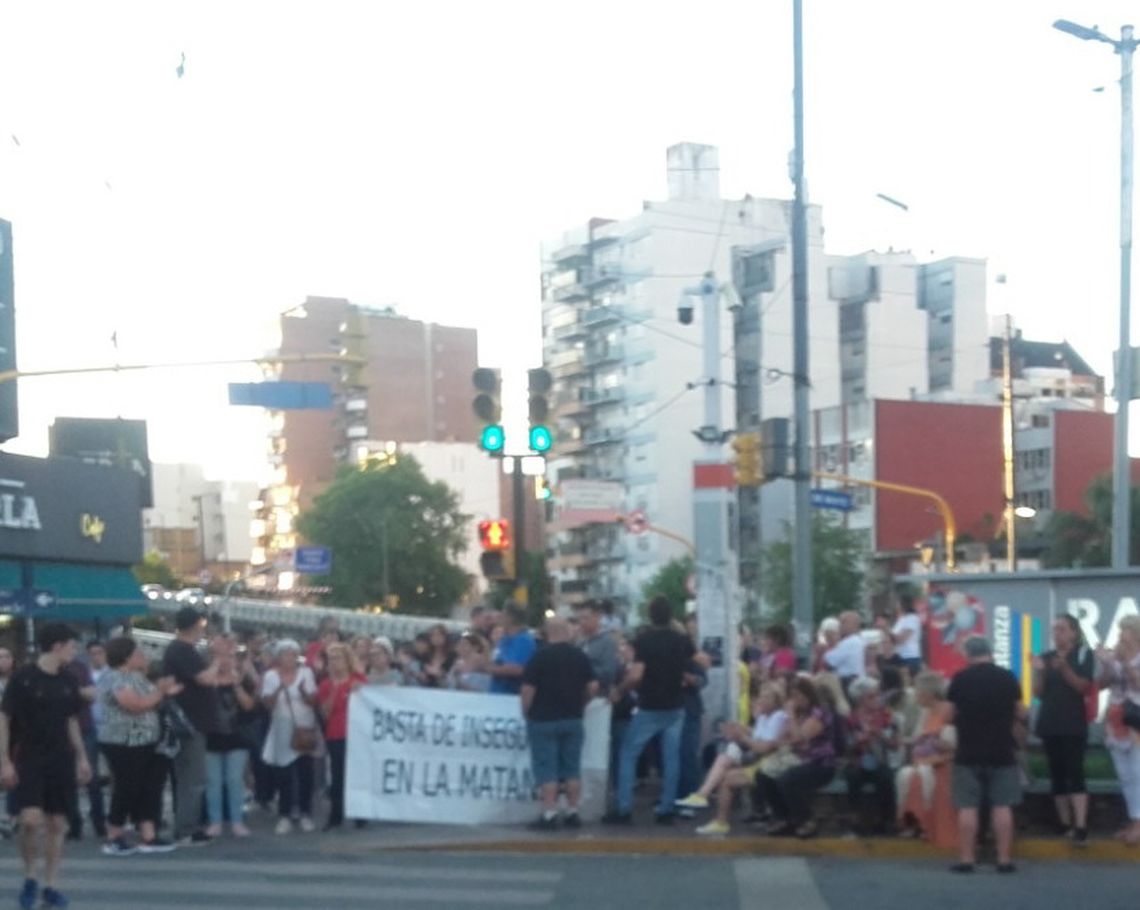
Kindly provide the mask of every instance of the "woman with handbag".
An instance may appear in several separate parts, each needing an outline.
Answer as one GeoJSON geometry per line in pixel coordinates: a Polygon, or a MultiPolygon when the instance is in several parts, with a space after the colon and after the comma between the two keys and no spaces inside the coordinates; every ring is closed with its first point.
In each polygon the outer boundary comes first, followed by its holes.
{"type": "Polygon", "coordinates": [[[251,833],[244,823],[245,770],[249,755],[249,744],[242,730],[257,705],[256,688],[251,679],[239,676],[237,665],[236,645],[231,637],[218,636],[210,645],[218,669],[216,718],[214,726],[207,734],[207,776],[206,801],[208,824],[206,832],[210,837],[220,837],[224,818],[229,821],[234,837],[248,837],[251,833]]]}
{"type": "Polygon", "coordinates": [[[314,779],[314,755],[319,751],[320,741],[314,707],[318,689],[312,671],[299,663],[300,647],[295,640],[283,639],[274,648],[275,664],[265,675],[262,685],[262,699],[271,719],[262,755],[264,762],[276,770],[278,784],[279,820],[274,832],[281,835],[290,833],[296,823],[305,833],[316,830],[312,818],[314,779]]]}
{"type": "Polygon", "coordinates": [[[1119,639],[1115,649],[1098,651],[1100,681],[1111,689],[1110,704],[1105,720],[1105,742],[1113,759],[1121,785],[1130,823],[1117,833],[1117,838],[1132,846],[1140,844],[1140,616],[1132,615],[1121,619],[1119,625],[1119,639]]]}

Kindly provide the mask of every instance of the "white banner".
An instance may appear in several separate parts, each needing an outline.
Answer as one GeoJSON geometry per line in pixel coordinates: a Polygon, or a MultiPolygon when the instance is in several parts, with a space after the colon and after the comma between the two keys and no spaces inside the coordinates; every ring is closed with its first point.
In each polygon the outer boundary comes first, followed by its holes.
{"type": "MultiPolygon", "coordinates": [[[[532,820],[538,814],[525,722],[518,697],[429,689],[369,686],[354,691],[349,704],[345,806],[348,818],[448,824],[513,824],[532,820]]],[[[588,822],[599,819],[605,808],[611,705],[600,698],[587,706],[582,764],[582,818],[588,822]]]]}

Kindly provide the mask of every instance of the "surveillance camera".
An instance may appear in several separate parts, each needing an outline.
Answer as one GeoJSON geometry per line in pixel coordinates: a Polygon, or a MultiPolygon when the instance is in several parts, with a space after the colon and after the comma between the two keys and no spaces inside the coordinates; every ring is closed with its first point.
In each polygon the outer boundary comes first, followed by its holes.
{"type": "Polygon", "coordinates": [[[688,303],[680,303],[678,306],[678,320],[683,325],[690,325],[693,320],[693,306],[688,303]]]}

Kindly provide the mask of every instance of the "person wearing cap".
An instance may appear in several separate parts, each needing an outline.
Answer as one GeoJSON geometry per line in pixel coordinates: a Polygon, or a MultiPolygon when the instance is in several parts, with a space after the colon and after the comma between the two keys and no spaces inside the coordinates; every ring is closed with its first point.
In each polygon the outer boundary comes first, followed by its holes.
{"type": "Polygon", "coordinates": [[[216,714],[216,689],[218,682],[218,668],[216,664],[209,664],[197,648],[205,633],[207,617],[191,605],[180,609],[175,616],[176,636],[166,649],[163,660],[163,675],[171,677],[183,688],[175,698],[192,727],[190,735],[182,739],[179,751],[174,760],[175,800],[174,839],[183,846],[196,846],[209,843],[212,839],[200,826],[207,777],[206,756],[206,738],[212,727],[216,714]]]}
{"type": "Polygon", "coordinates": [[[1016,759],[1015,724],[1026,717],[1020,683],[1009,670],[995,666],[990,642],[980,635],[966,639],[963,650],[969,665],[954,676],[947,695],[958,737],[952,780],[953,799],[958,812],[959,862],[950,868],[954,873],[974,872],[980,807],[984,803],[990,806],[997,851],[997,872],[1012,873],[1013,807],[1021,801],[1021,788],[1016,759]]]}

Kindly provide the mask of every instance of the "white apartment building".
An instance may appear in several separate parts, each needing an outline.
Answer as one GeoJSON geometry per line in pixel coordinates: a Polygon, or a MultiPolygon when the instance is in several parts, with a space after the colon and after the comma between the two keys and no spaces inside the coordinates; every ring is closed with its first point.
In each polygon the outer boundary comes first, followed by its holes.
{"type": "MultiPolygon", "coordinates": [[[[690,326],[678,323],[677,306],[683,292],[711,270],[718,281],[731,285],[735,249],[763,250],[768,277],[754,302],[760,317],[755,350],[733,351],[734,291],[726,292],[721,319],[723,366],[722,411],[727,429],[735,424],[734,359],[744,357],[758,365],[760,417],[790,417],[793,395],[790,201],[766,199],[721,199],[716,148],[685,143],[667,152],[668,199],[644,203],[641,213],[619,221],[597,218],[543,247],[544,362],[555,378],[553,421],[557,443],[548,464],[557,507],[560,482],[574,478],[608,480],[620,486],[625,512],[644,511],[652,524],[692,539],[692,464],[702,453],[693,431],[702,424],[702,392],[689,386],[702,380],[700,305],[690,326]]],[[[813,411],[878,397],[908,397],[972,390],[988,373],[984,262],[962,258],[921,265],[908,254],[870,253],[850,258],[824,254],[821,208],[808,207],[809,331],[813,411]]],[[[549,565],[562,603],[602,595],[628,607],[638,604],[642,587],[664,562],[685,552],[682,545],[651,533],[633,537],[613,523],[567,528],[556,522],[548,528],[549,565]]],[[[765,523],[776,527],[789,517],[782,489],[765,490],[765,523]]]]}
{"type": "Polygon", "coordinates": [[[206,478],[200,465],[190,464],[153,464],[154,507],[143,511],[145,543],[148,550],[162,550],[159,540],[165,537],[161,532],[195,529],[201,564],[220,563],[248,563],[251,557],[250,519],[252,503],[258,499],[260,485],[254,481],[214,480],[206,478]]]}

